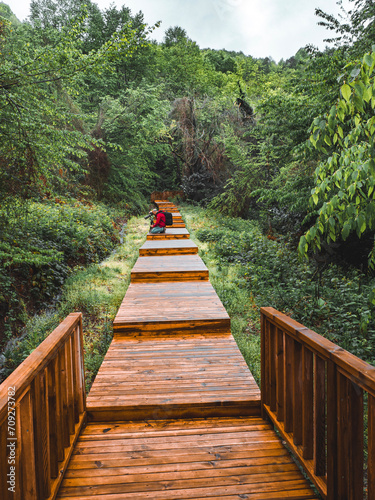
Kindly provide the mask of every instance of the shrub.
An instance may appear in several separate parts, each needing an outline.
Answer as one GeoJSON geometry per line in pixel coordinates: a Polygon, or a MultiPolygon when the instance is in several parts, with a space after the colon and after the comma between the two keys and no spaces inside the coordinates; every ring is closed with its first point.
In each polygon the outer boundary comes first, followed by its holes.
{"type": "Polygon", "coordinates": [[[0,243],[0,264],[2,268],[0,275],[0,318],[4,326],[0,333],[9,338],[16,329],[21,327],[24,322],[21,311],[26,310],[31,314],[50,304],[59,293],[62,285],[73,268],[78,265],[85,265],[102,260],[109,254],[118,240],[117,231],[114,221],[115,212],[111,211],[102,205],[84,204],[74,200],[55,200],[55,202],[31,203],[16,212],[9,212],[4,209],[0,210],[2,233],[0,243]]]}
{"type": "Polygon", "coordinates": [[[361,358],[375,364],[375,309],[371,302],[375,283],[375,278],[354,268],[344,268],[337,264],[319,261],[312,259],[308,262],[299,260],[296,249],[284,239],[277,240],[263,234],[257,222],[225,217],[218,219],[215,213],[189,207],[185,208],[190,230],[199,227],[195,234],[199,240],[209,245],[200,245],[205,253],[201,255],[210,269],[215,269],[214,274],[223,278],[212,280],[224,305],[237,316],[241,314],[238,308],[243,308],[242,318],[247,318],[249,314],[243,299],[239,300],[237,293],[241,290],[246,289],[249,304],[256,307],[258,317],[260,306],[271,306],[290,316],[361,358]],[[224,277],[229,265],[232,277],[224,277]]]}

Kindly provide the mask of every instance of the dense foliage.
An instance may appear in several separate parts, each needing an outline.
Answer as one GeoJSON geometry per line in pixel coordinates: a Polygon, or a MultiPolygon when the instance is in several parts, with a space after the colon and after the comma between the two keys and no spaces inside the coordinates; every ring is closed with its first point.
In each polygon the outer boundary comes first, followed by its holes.
{"type": "Polygon", "coordinates": [[[259,375],[259,368],[256,364],[259,359],[253,352],[257,339],[253,336],[259,333],[259,307],[272,306],[328,338],[363,359],[375,365],[375,311],[371,304],[372,291],[375,286],[375,278],[363,275],[359,270],[352,269],[348,272],[341,267],[332,263],[323,268],[316,261],[304,262],[299,261],[294,247],[285,240],[275,240],[264,234],[258,221],[219,216],[213,211],[203,210],[198,207],[185,206],[183,211],[193,237],[199,245],[200,253],[210,270],[210,278],[231,317],[232,331],[254,373],[259,375]],[[249,348],[252,353],[250,357],[245,355],[249,348]]]}
{"type": "MultiPolygon", "coordinates": [[[[344,302],[349,289],[359,318],[372,318],[375,295],[368,287],[362,297],[362,284],[371,282],[374,265],[375,192],[374,169],[375,100],[374,87],[375,53],[372,47],[375,10],[370,0],[349,0],[352,8],[339,19],[317,8],[317,20],[330,31],[330,45],[322,52],[311,46],[301,48],[291,59],[278,61],[224,50],[201,49],[180,26],[167,28],[162,44],[151,40],[154,27],[145,24],[142,12],[134,14],[126,6],[101,9],[90,0],[32,0],[29,20],[19,23],[8,6],[0,2],[0,306],[1,332],[10,336],[24,324],[27,314],[41,309],[54,297],[73,267],[102,259],[116,243],[115,213],[104,206],[115,208],[124,216],[145,211],[152,190],[182,189],[187,199],[234,218],[255,219],[271,241],[287,241],[291,267],[306,286],[306,297],[316,285],[315,278],[330,269],[343,279],[337,287],[344,302]],[[360,275],[361,290],[341,287],[360,275]],[[298,258],[297,250],[314,265],[312,274],[298,258]]],[[[256,259],[255,243],[259,238],[248,228],[241,235],[224,232],[216,247],[228,259],[240,253],[255,290],[258,281],[269,279],[249,264],[256,259]]],[[[294,293],[285,283],[285,292],[274,295],[274,306],[284,307],[276,298],[294,293]]],[[[283,264],[275,260],[272,273],[285,275],[283,264]]],[[[294,314],[307,321],[297,306],[290,307],[294,314]]],[[[277,242],[266,251],[281,253],[277,242]]]]}
{"type": "Polygon", "coordinates": [[[69,202],[55,199],[54,202],[32,202],[22,209],[18,207],[16,212],[10,212],[5,209],[0,209],[0,219],[6,221],[0,242],[0,260],[2,264],[0,274],[0,312],[2,319],[1,333],[8,337],[27,320],[28,314],[36,312],[52,303],[59,295],[61,287],[73,268],[100,261],[109,254],[118,240],[118,228],[114,222],[115,214],[104,206],[69,202]]]}

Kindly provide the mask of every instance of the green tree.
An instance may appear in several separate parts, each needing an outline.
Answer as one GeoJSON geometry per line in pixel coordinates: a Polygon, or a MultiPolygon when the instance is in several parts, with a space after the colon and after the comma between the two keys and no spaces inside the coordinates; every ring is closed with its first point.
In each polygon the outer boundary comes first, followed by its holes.
{"type": "MultiPolygon", "coordinates": [[[[321,248],[322,241],[335,241],[339,238],[345,240],[354,231],[360,238],[366,230],[375,231],[375,151],[374,147],[375,131],[375,84],[374,74],[375,62],[375,52],[366,53],[362,60],[348,65],[345,83],[341,86],[339,99],[327,114],[316,118],[312,124],[310,140],[313,146],[325,155],[325,160],[320,163],[315,172],[315,186],[312,190],[310,202],[312,207],[316,207],[318,216],[315,223],[300,240],[299,247],[300,254],[306,254],[309,248],[321,248]]],[[[374,247],[369,257],[370,266],[375,267],[375,251],[374,247]]]]}
{"type": "Polygon", "coordinates": [[[85,30],[86,15],[82,14],[60,30],[47,28],[48,39],[42,39],[40,26],[35,28],[30,24],[26,23],[12,29],[11,24],[3,24],[4,42],[1,54],[0,93],[0,159],[2,167],[0,173],[0,199],[16,196],[26,198],[61,189],[68,190],[75,189],[87,167],[86,155],[95,141],[86,126],[79,108],[74,100],[80,92],[84,74],[100,74],[104,66],[117,57],[118,53],[131,53],[136,44],[137,32],[129,30],[127,26],[117,31],[96,51],[84,54],[81,49],[81,43],[85,30]]]}
{"type": "Polygon", "coordinates": [[[346,46],[353,57],[358,57],[365,52],[370,50],[375,38],[375,5],[373,0],[348,0],[354,7],[348,11],[344,9],[342,0],[336,2],[340,9],[340,13],[338,17],[325,12],[321,9],[316,9],[316,15],[322,20],[318,23],[329,30],[335,32],[335,35],[325,41],[335,43],[336,47],[346,46]]]}
{"type": "Polygon", "coordinates": [[[169,136],[168,127],[165,121],[165,117],[170,109],[169,101],[162,99],[163,87],[145,83],[134,88],[127,88],[118,99],[106,98],[102,103],[101,107],[103,116],[102,123],[103,135],[107,143],[113,144],[108,146],[111,165],[108,181],[104,190],[104,197],[111,202],[127,204],[137,210],[145,210],[146,198],[158,183],[158,177],[164,173],[156,171],[157,162],[169,155],[169,136]]]}

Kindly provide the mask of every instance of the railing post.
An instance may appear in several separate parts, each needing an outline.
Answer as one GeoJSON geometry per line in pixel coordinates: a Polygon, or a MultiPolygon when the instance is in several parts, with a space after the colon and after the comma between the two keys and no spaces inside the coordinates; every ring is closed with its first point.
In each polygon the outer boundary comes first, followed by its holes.
{"type": "Polygon", "coordinates": [[[288,334],[286,334],[284,348],[285,348],[284,365],[285,380],[284,391],[284,426],[285,432],[289,433],[293,431],[293,387],[294,351],[294,342],[288,334]]]}
{"type": "Polygon", "coordinates": [[[48,382],[46,379],[46,369],[34,378],[32,395],[34,402],[33,414],[34,432],[34,438],[36,465],[36,473],[38,492],[39,498],[47,498],[50,494],[50,461],[49,438],[49,421],[48,416],[49,412],[48,401],[48,382]]]}
{"type": "Polygon", "coordinates": [[[261,311],[260,323],[261,321],[261,415],[263,419],[267,419],[267,414],[264,407],[268,402],[267,399],[267,393],[266,389],[268,382],[266,379],[267,368],[266,363],[266,318],[261,311]]]}
{"type": "Polygon", "coordinates": [[[277,373],[276,369],[277,365],[277,346],[276,327],[272,324],[268,323],[269,347],[269,395],[270,397],[269,404],[271,411],[275,412],[277,408],[277,373]]]}
{"type": "Polygon", "coordinates": [[[48,395],[49,417],[49,444],[50,466],[50,477],[55,479],[58,475],[58,450],[59,448],[58,443],[59,437],[57,415],[57,399],[56,392],[57,388],[56,379],[56,358],[47,366],[48,378],[48,395]]]}
{"type": "Polygon", "coordinates": [[[314,443],[314,472],[316,476],[324,476],[326,473],[326,410],[326,362],[317,355],[315,355],[314,376],[314,423],[313,427],[314,443]]]}
{"type": "Polygon", "coordinates": [[[17,493],[16,496],[21,500],[34,500],[38,498],[36,478],[36,469],[35,467],[36,461],[34,435],[33,416],[33,402],[31,396],[30,385],[21,398],[19,405],[17,409],[19,413],[17,434],[18,438],[17,443],[19,457],[23,456],[23,460],[19,460],[18,466],[18,470],[20,481],[16,489],[17,493]]]}
{"type": "Polygon", "coordinates": [[[338,483],[337,464],[338,460],[337,439],[337,373],[335,364],[331,361],[327,361],[327,498],[332,499],[338,498],[337,495],[338,483]]]}
{"type": "Polygon", "coordinates": [[[276,332],[277,340],[277,375],[276,379],[277,391],[277,397],[276,406],[277,417],[280,422],[284,421],[284,389],[285,385],[284,366],[284,333],[278,327],[276,332]]]}
{"type": "Polygon", "coordinates": [[[364,448],[364,425],[363,396],[363,392],[361,388],[352,381],[348,380],[349,387],[348,392],[349,402],[348,400],[349,420],[349,429],[348,436],[350,451],[350,465],[349,488],[350,494],[349,498],[352,500],[363,500],[363,476],[364,448]]]}
{"type": "Polygon", "coordinates": [[[375,397],[369,394],[368,399],[368,499],[375,498],[375,397]]]}
{"type": "Polygon", "coordinates": [[[302,346],[298,341],[294,341],[294,355],[293,378],[293,440],[295,445],[299,445],[302,444],[302,392],[303,388],[302,379],[302,346]]]}
{"type": "Polygon", "coordinates": [[[303,345],[302,352],[302,371],[303,375],[302,380],[303,380],[302,399],[302,431],[303,457],[306,459],[313,459],[313,437],[314,435],[312,431],[313,427],[313,407],[314,409],[313,400],[313,353],[303,345]]]}

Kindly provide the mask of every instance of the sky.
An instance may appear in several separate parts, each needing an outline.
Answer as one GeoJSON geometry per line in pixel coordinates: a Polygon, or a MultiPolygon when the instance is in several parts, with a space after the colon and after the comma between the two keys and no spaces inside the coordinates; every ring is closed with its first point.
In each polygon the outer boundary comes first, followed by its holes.
{"type": "MultiPolygon", "coordinates": [[[[189,37],[202,48],[224,49],[238,51],[254,57],[271,57],[277,62],[281,59],[287,59],[307,44],[312,44],[323,50],[326,45],[323,40],[333,34],[317,25],[318,19],[315,15],[315,7],[319,7],[324,11],[331,14],[337,14],[339,10],[335,0],[140,0],[93,0],[102,10],[113,4],[119,7],[123,5],[130,8],[133,14],[142,11],[148,24],[153,24],[158,21],[162,21],[162,25],[153,32],[152,38],[161,41],[167,28],[171,26],[179,26],[185,29],[189,37]]],[[[25,20],[29,14],[29,0],[5,0],[19,20],[25,20]]],[[[344,0],[344,5],[348,5],[348,0],[344,0]]]]}

